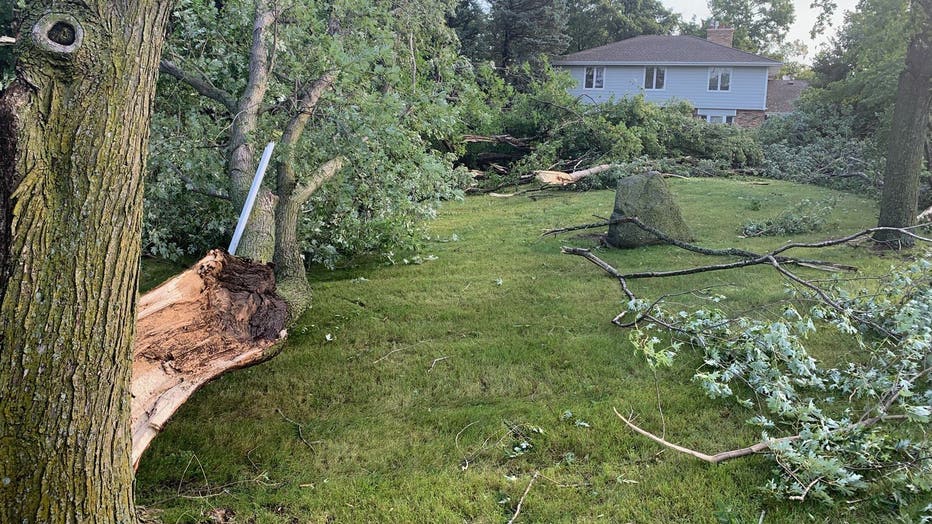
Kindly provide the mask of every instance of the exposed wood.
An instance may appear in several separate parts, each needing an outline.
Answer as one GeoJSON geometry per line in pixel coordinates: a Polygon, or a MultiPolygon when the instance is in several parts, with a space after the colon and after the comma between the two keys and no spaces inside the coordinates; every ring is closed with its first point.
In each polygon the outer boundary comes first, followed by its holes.
{"type": "Polygon", "coordinates": [[[15,45],[16,41],[16,39],[12,37],[4,36],[0,36],[0,46],[8,46],[15,45]]]}
{"type": "Polygon", "coordinates": [[[920,213],[917,217],[917,223],[921,223],[927,221],[932,221],[932,206],[931,206],[920,213]]]}
{"type": "Polygon", "coordinates": [[[494,135],[490,136],[472,135],[465,135],[462,137],[462,141],[468,143],[491,143],[506,144],[519,149],[531,149],[526,139],[520,138],[516,138],[510,135],[504,134],[506,135],[494,135]]]}
{"type": "MultiPolygon", "coordinates": [[[[632,430],[666,447],[710,463],[715,464],[730,460],[768,451],[773,445],[796,441],[801,438],[800,435],[794,435],[762,441],[750,446],[710,455],[688,448],[671,443],[664,439],[635,425],[632,421],[619,413],[617,409],[613,407],[614,413],[632,430]]],[[[836,433],[869,427],[884,421],[902,420],[906,417],[902,415],[887,415],[866,418],[852,424],[835,429],[836,433]]]]}
{"type": "Polygon", "coordinates": [[[800,437],[796,435],[770,440],[760,442],[751,446],[710,455],[671,443],[662,438],[639,427],[630,420],[622,415],[613,407],[614,413],[632,430],[664,446],[674,450],[713,464],[758,453],[769,450],[771,446],[775,444],[794,441],[799,439],[800,437]]]}
{"type": "Polygon", "coordinates": [[[548,170],[535,171],[536,178],[541,182],[546,184],[563,186],[575,183],[584,178],[591,175],[601,173],[618,166],[615,164],[602,164],[590,168],[569,173],[558,171],[546,171],[548,170]]]}
{"type": "Polygon", "coordinates": [[[141,297],[139,302],[132,370],[132,464],[137,468],[141,455],[177,409],[201,386],[226,372],[262,362],[275,355],[285,334],[287,315],[285,302],[276,295],[272,268],[231,256],[220,250],[213,250],[194,266],[141,297]]]}

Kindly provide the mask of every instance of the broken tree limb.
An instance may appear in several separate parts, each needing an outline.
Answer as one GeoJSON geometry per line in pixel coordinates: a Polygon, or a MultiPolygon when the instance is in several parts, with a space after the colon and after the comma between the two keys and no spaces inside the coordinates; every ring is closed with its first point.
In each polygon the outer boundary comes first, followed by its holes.
{"type": "Polygon", "coordinates": [[[530,480],[524,492],[519,500],[514,514],[507,524],[513,524],[517,519],[521,512],[522,506],[526,499],[534,483],[540,475],[540,471],[535,471],[530,480]]]}
{"type": "MultiPolygon", "coordinates": [[[[648,278],[687,275],[709,271],[723,270],[768,263],[767,255],[774,256],[792,247],[825,247],[821,244],[788,244],[773,252],[765,254],[759,254],[738,248],[716,249],[708,248],[673,238],[661,231],[643,222],[637,217],[622,217],[617,219],[545,231],[542,236],[552,235],[579,230],[603,227],[614,224],[630,223],[653,235],[663,242],[685,250],[705,255],[716,256],[730,256],[739,257],[745,260],[724,264],[719,264],[672,271],[632,273],[624,275],[624,278],[648,278]]],[[[842,270],[847,271],[857,271],[857,267],[817,260],[801,259],[783,256],[778,256],[777,260],[782,263],[787,263],[821,270],[832,271],[842,270]]],[[[868,234],[868,232],[850,236],[851,239],[868,234]]],[[[568,252],[564,248],[564,252],[571,254],[580,254],[568,252]]]]}
{"type": "MultiPolygon", "coordinates": [[[[823,270],[843,269],[857,271],[851,266],[789,257],[779,254],[795,248],[820,248],[842,244],[861,237],[867,237],[879,229],[896,229],[902,234],[924,242],[932,243],[932,239],[915,234],[910,230],[930,226],[926,223],[908,228],[871,228],[843,237],[812,243],[790,243],[762,255],[740,250],[714,250],[671,239],[667,242],[693,252],[714,255],[742,255],[742,260],[729,263],[701,266],[678,270],[639,272],[624,274],[594,254],[589,249],[563,246],[560,252],[583,257],[593,263],[618,281],[626,297],[631,301],[637,298],[627,285],[628,279],[635,279],[679,276],[758,265],[770,265],[785,278],[812,291],[818,299],[841,314],[893,339],[898,338],[883,326],[847,308],[831,297],[827,290],[820,287],[813,281],[806,280],[784,268],[781,264],[795,264],[800,266],[823,270]]],[[[622,328],[635,327],[642,321],[651,322],[676,332],[688,333],[682,329],[652,314],[664,297],[655,301],[632,321],[621,322],[626,310],[615,316],[612,323],[622,328]]],[[[623,217],[617,221],[629,222],[644,228],[649,228],[635,217],[623,217]]],[[[544,234],[591,228],[593,224],[550,231],[544,234]]],[[[663,232],[657,231],[658,238],[669,238],[663,232]]],[[[604,221],[597,226],[605,226],[604,221]]]]}
{"type": "Polygon", "coordinates": [[[920,223],[930,220],[932,220],[932,205],[930,207],[921,212],[917,217],[917,222],[920,223]]]}
{"type": "MultiPolygon", "coordinates": [[[[652,433],[637,426],[629,419],[620,414],[617,409],[613,407],[614,413],[632,430],[666,447],[712,464],[716,464],[726,461],[768,451],[776,444],[796,441],[801,438],[800,435],[793,435],[762,441],[751,446],[710,455],[688,448],[676,445],[652,433]]],[[[887,415],[871,417],[849,425],[838,428],[834,432],[842,432],[866,428],[887,420],[903,420],[906,415],[887,415]]]]}
{"type": "Polygon", "coordinates": [[[224,373],[268,360],[280,350],[288,315],[285,302],[276,295],[274,275],[270,266],[257,264],[230,255],[220,250],[213,250],[194,266],[139,298],[133,361],[131,420],[133,465],[138,468],[140,456],[176,410],[201,386],[224,373]]]}
{"type": "Polygon", "coordinates": [[[527,139],[521,138],[516,138],[510,135],[504,134],[506,135],[493,135],[489,136],[473,135],[464,135],[461,140],[466,143],[491,143],[506,144],[519,149],[530,149],[527,139]]]}
{"type": "Polygon", "coordinates": [[[781,438],[763,441],[748,447],[728,451],[710,455],[671,443],[662,438],[639,427],[630,420],[619,413],[617,409],[613,407],[614,413],[632,430],[664,446],[674,450],[713,464],[766,451],[775,444],[794,441],[800,439],[799,435],[795,435],[781,438]]]}
{"type": "Polygon", "coordinates": [[[602,164],[586,169],[568,173],[559,171],[551,171],[543,170],[534,172],[535,176],[541,182],[550,185],[564,186],[575,183],[585,177],[607,171],[617,166],[617,164],[602,164]]]}

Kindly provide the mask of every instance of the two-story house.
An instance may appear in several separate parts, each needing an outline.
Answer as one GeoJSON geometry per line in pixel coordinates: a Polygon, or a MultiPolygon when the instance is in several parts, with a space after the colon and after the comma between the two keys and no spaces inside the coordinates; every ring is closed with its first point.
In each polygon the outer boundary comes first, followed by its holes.
{"type": "Polygon", "coordinates": [[[745,127],[757,126],[763,122],[767,106],[768,72],[779,68],[780,62],[731,47],[734,30],[730,28],[709,28],[707,39],[690,36],[644,35],[560,57],[552,63],[557,66],[566,68],[577,82],[577,86],[569,91],[574,95],[596,103],[641,94],[649,101],[662,104],[674,100],[687,100],[696,108],[696,115],[713,123],[733,124],[745,127]]]}

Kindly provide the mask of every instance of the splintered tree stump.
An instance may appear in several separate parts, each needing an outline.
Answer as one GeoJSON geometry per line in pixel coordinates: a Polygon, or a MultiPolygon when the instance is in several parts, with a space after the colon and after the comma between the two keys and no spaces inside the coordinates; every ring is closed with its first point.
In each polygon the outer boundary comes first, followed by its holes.
{"type": "Polygon", "coordinates": [[[230,255],[220,250],[213,250],[194,266],[141,297],[138,308],[132,379],[132,461],[136,468],[143,452],[176,410],[203,384],[229,371],[260,363],[275,355],[280,340],[284,338],[288,313],[285,301],[276,295],[274,274],[270,266],[257,264],[230,255]]]}

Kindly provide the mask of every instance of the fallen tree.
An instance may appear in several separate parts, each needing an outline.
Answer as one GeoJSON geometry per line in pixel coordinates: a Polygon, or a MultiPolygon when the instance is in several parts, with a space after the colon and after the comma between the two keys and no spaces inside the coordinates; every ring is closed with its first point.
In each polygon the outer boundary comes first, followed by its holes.
{"type": "Polygon", "coordinates": [[[563,186],[573,184],[586,177],[607,171],[620,166],[617,164],[602,164],[590,168],[571,172],[540,170],[534,172],[535,177],[542,183],[550,185],[563,186]]]}
{"type": "MultiPolygon", "coordinates": [[[[629,330],[629,339],[653,368],[670,367],[678,354],[688,349],[701,353],[702,364],[691,378],[710,398],[729,398],[750,412],[748,423],[760,428],[761,440],[752,445],[712,455],[678,445],[635,424],[632,416],[614,412],[631,430],[663,446],[713,464],[763,453],[775,463],[779,474],[763,487],[774,495],[797,501],[813,498],[830,504],[834,497],[858,493],[902,504],[932,492],[932,449],[927,430],[932,413],[932,263],[923,258],[888,275],[857,279],[875,284],[866,289],[850,289],[841,279],[806,279],[784,267],[788,265],[834,271],[847,266],[787,256],[787,251],[837,246],[860,238],[871,243],[876,227],[839,238],[809,243],[789,243],[762,255],[739,249],[710,249],[675,240],[629,216],[624,220],[654,234],[672,246],[707,255],[737,257],[737,261],[673,270],[623,273],[586,248],[562,247],[564,253],[584,257],[618,281],[627,306],[611,322],[629,330]],[[714,306],[693,310],[669,310],[668,298],[690,294],[699,295],[705,290],[692,290],[647,300],[636,295],[629,281],[734,269],[767,264],[785,278],[791,299],[781,303],[782,315],[771,321],[728,314],[714,306]],[[853,347],[852,358],[836,367],[825,366],[807,350],[808,336],[820,328],[853,347]]],[[[923,243],[932,243],[932,239],[915,232],[926,225],[898,229],[897,233],[923,243]]],[[[548,234],[606,226],[603,222],[552,230],[548,234]]],[[[713,304],[725,297],[709,296],[713,304]]]]}
{"type": "Polygon", "coordinates": [[[131,392],[132,464],[137,469],[141,455],[177,409],[201,386],[229,371],[261,363],[276,355],[286,334],[285,329],[288,313],[285,301],[276,294],[275,279],[271,266],[234,257],[221,250],[213,250],[191,268],[172,278],[139,299],[133,358],[131,392]]]}

